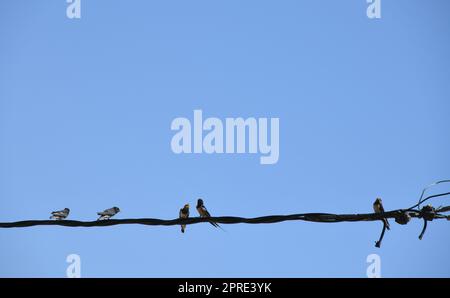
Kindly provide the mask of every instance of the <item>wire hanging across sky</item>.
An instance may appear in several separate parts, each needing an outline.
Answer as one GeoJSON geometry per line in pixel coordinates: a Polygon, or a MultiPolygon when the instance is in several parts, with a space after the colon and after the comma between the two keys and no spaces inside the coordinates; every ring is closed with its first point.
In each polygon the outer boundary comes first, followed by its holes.
{"type": "Polygon", "coordinates": [[[37,226],[89,227],[104,227],[135,224],[151,226],[163,226],[186,225],[202,223],[238,224],[242,223],[249,224],[267,224],[278,223],[288,221],[302,221],[322,223],[356,222],[371,221],[383,221],[383,229],[380,238],[376,243],[376,247],[380,247],[385,231],[390,228],[386,224],[388,219],[394,219],[397,224],[405,225],[413,218],[424,219],[424,225],[421,233],[419,239],[423,238],[428,222],[430,221],[442,219],[450,220],[450,215],[443,214],[450,212],[450,206],[442,206],[436,209],[431,205],[427,205],[420,209],[419,206],[430,199],[450,195],[450,192],[441,193],[428,196],[423,198],[424,194],[430,187],[438,184],[450,182],[450,180],[443,180],[435,183],[424,189],[417,204],[407,209],[399,209],[378,213],[344,214],[320,213],[305,213],[285,215],[273,215],[249,218],[231,216],[209,217],[200,217],[180,218],[168,220],[151,218],[123,219],[114,219],[90,221],[64,220],[30,220],[11,222],[0,222],[0,228],[21,228],[37,226]]]}

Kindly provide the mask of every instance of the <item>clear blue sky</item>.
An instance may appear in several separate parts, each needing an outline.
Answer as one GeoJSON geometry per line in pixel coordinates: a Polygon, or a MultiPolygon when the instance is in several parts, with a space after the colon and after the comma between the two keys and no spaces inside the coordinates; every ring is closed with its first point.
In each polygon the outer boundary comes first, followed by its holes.
{"type": "MultiPolygon", "coordinates": [[[[82,19],[72,21],[65,16],[66,1],[35,1],[9,0],[0,2],[0,221],[48,218],[50,211],[70,207],[70,219],[95,220],[97,211],[117,205],[122,211],[117,218],[150,217],[172,219],[186,202],[193,205],[200,195],[213,215],[253,216],[310,212],[371,213],[374,199],[382,196],[386,209],[404,208],[416,202],[422,188],[435,180],[450,178],[450,59],[450,1],[382,1],[382,19],[370,21],[366,15],[366,1],[230,0],[115,1],[82,0],[82,19]],[[205,117],[280,117],[280,159],[277,165],[259,165],[259,155],[176,155],[170,150],[171,122],[175,117],[192,117],[193,109],[202,109],[205,117]]],[[[0,277],[65,277],[67,254],[80,254],[83,277],[365,277],[369,253],[381,255],[383,277],[450,277],[450,256],[449,221],[435,221],[430,226],[422,242],[417,239],[423,222],[415,221],[404,227],[393,223],[380,250],[373,247],[381,229],[381,222],[328,224],[289,222],[267,225],[225,225],[226,233],[207,224],[191,225],[183,236],[178,227],[121,226],[101,228],[38,227],[0,230],[0,277]]],[[[449,201],[443,197],[435,205],[449,201]]]]}

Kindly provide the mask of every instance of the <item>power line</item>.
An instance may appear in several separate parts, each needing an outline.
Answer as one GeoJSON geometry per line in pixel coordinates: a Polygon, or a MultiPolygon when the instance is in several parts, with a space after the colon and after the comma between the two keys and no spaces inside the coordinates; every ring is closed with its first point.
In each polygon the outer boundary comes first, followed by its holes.
{"type": "MultiPolygon", "coordinates": [[[[150,218],[126,219],[113,219],[97,221],[55,220],[30,220],[0,223],[0,228],[21,228],[37,226],[52,226],[75,227],[104,227],[120,225],[133,224],[152,226],[162,226],[187,225],[208,222],[213,222],[223,224],[238,224],[242,223],[249,224],[267,224],[278,223],[288,221],[302,221],[324,223],[355,222],[372,221],[381,221],[384,219],[393,219],[398,223],[403,225],[408,223],[411,218],[420,218],[424,219],[424,227],[419,238],[422,239],[427,226],[427,222],[437,219],[445,219],[450,220],[450,215],[442,214],[450,211],[450,206],[441,207],[436,210],[430,204],[420,209],[399,209],[381,213],[349,214],[313,213],[308,213],[285,215],[274,215],[250,218],[227,216],[204,218],[197,217],[185,219],[180,218],[169,220],[150,218]]],[[[383,229],[380,238],[376,243],[376,247],[380,247],[386,228],[383,223],[383,229]]]]}
{"type": "Polygon", "coordinates": [[[253,218],[247,218],[230,216],[212,217],[208,217],[180,218],[169,220],[150,218],[126,219],[114,219],[91,221],[63,220],[30,220],[11,222],[0,222],[0,228],[21,228],[37,226],[53,226],[76,227],[106,227],[110,226],[135,224],[151,226],[163,226],[186,225],[202,223],[239,224],[239,223],[252,224],[267,224],[278,223],[286,221],[302,221],[324,223],[354,222],[373,221],[383,221],[383,228],[380,237],[375,246],[380,247],[385,233],[388,228],[386,219],[394,219],[397,224],[406,225],[413,218],[423,219],[424,223],[423,228],[419,236],[420,241],[422,239],[427,228],[429,221],[444,219],[450,220],[450,215],[445,215],[446,212],[450,212],[450,206],[443,206],[435,208],[431,205],[427,205],[421,208],[420,205],[433,198],[441,197],[450,195],[450,192],[431,195],[425,198],[424,197],[425,192],[432,186],[443,183],[450,183],[450,180],[441,180],[425,188],[422,192],[418,203],[407,209],[399,209],[386,212],[378,213],[348,214],[316,213],[306,213],[286,215],[272,215],[253,218]]]}

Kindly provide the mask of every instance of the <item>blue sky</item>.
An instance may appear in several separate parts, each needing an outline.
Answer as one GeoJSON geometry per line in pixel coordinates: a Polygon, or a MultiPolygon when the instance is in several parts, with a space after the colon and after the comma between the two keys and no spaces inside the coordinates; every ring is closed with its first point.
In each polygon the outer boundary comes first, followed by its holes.
{"type": "MultiPolygon", "coordinates": [[[[446,1],[382,1],[382,19],[368,20],[365,0],[351,1],[246,0],[214,1],[201,0],[135,1],[82,0],[82,19],[67,19],[65,1],[36,1],[10,0],[0,2],[0,220],[47,219],[50,211],[70,207],[70,219],[94,220],[96,212],[116,205],[122,208],[118,218],[175,218],[185,202],[193,205],[200,195],[213,215],[254,216],[311,212],[356,213],[371,212],[374,199],[382,196],[386,209],[405,208],[416,202],[423,187],[435,181],[450,178],[450,142],[448,137],[450,102],[450,3],[446,1]],[[259,155],[176,155],[170,150],[171,122],[175,117],[193,118],[193,109],[202,109],[205,117],[280,117],[280,159],[276,165],[259,165],[259,155]]],[[[395,225],[386,235],[381,250],[373,247],[381,229],[380,222],[328,224],[293,222],[265,225],[225,225],[225,233],[206,224],[191,225],[183,236],[178,227],[119,226],[103,228],[38,227],[0,230],[0,277],[65,277],[67,254],[80,254],[82,277],[366,277],[366,256],[377,252],[381,258],[382,277],[450,277],[449,222],[433,221],[421,242],[417,238],[423,223],[416,220],[405,226],[395,225]]],[[[449,201],[443,197],[435,205],[449,201]]]]}

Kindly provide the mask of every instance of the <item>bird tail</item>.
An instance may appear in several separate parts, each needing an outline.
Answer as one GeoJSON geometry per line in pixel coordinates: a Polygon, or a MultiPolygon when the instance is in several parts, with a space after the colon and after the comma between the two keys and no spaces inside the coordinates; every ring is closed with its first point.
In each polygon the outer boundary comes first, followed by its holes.
{"type": "Polygon", "coordinates": [[[186,225],[181,225],[181,232],[184,233],[185,233],[185,231],[186,225]]]}
{"type": "Polygon", "coordinates": [[[389,229],[390,231],[390,225],[387,219],[385,219],[383,220],[385,225],[388,231],[389,229]]]}
{"type": "Polygon", "coordinates": [[[211,226],[212,224],[215,228],[219,228],[223,231],[225,231],[220,225],[215,222],[211,221],[210,220],[211,226]]]}

